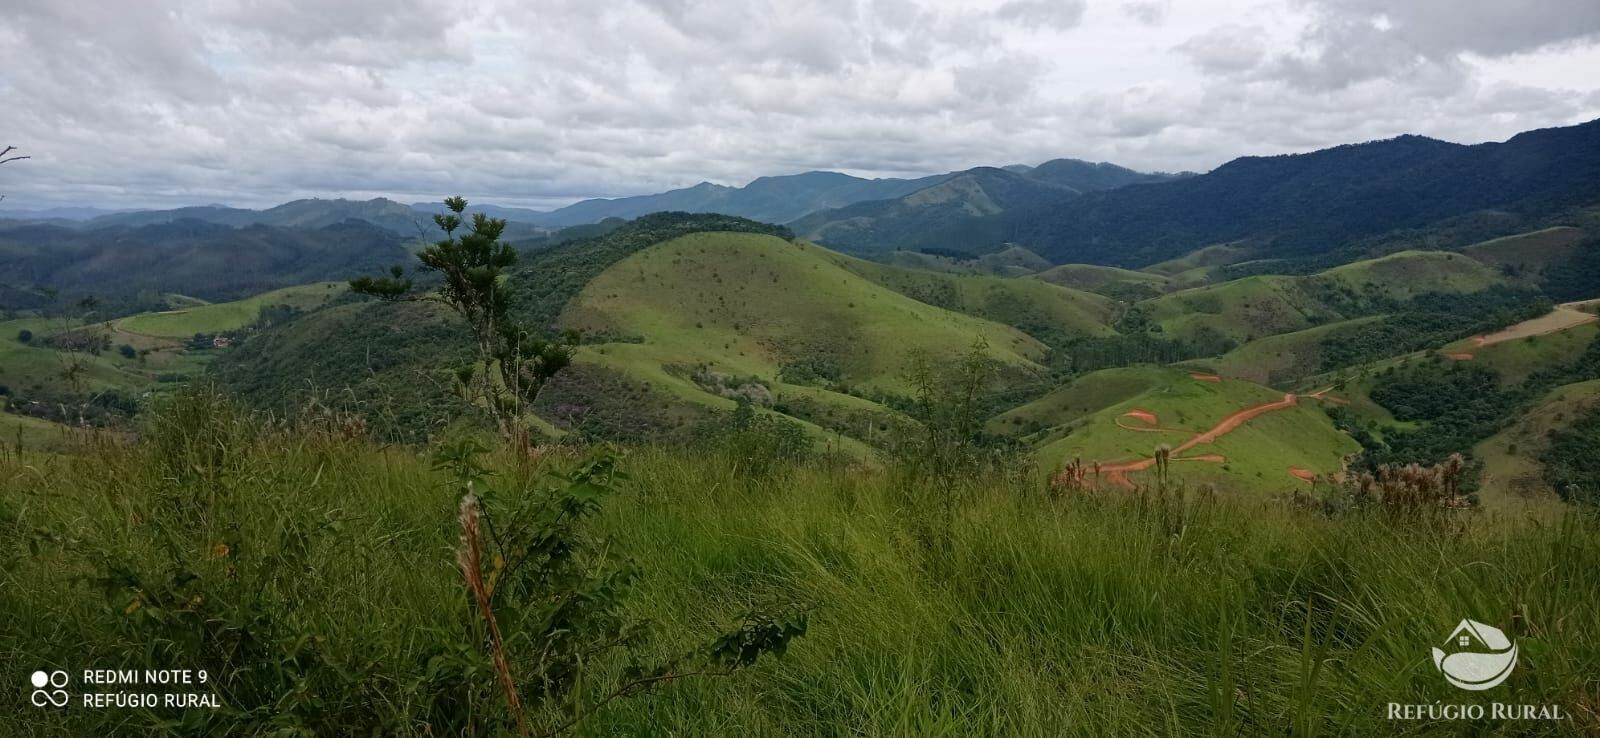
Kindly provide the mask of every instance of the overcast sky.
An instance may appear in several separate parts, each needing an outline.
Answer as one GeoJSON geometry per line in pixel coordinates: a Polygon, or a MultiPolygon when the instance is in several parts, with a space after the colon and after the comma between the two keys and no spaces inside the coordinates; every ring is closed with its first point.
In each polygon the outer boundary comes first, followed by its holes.
{"type": "Polygon", "coordinates": [[[639,194],[708,181],[739,186],[760,175],[829,169],[867,176],[901,176],[1064,157],[1108,161],[1144,170],[1208,170],[1238,155],[1286,153],[1413,132],[1468,144],[1600,117],[1600,3],[1595,0],[1261,0],[704,0],[6,0],[0,20],[0,139],[34,158],[0,166],[6,208],[75,204],[134,207],[209,203],[260,206],[311,195],[431,200],[455,192],[483,202],[546,207],[588,197],[639,194]]]}

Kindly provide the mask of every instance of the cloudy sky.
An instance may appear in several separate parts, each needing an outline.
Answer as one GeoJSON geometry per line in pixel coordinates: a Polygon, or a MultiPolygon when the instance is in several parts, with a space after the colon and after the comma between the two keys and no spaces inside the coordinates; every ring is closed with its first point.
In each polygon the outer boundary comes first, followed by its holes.
{"type": "Polygon", "coordinates": [[[1208,170],[1238,155],[1294,152],[1412,132],[1460,142],[1498,141],[1524,129],[1570,124],[1600,116],[1600,2],[1471,0],[264,0],[5,0],[0,30],[0,139],[34,158],[0,167],[7,208],[70,204],[141,207],[219,202],[253,207],[305,196],[392,197],[413,202],[458,192],[481,201],[544,207],[588,197],[650,193],[706,180],[738,186],[757,176],[827,168],[868,176],[900,176],[1062,157],[1109,161],[1145,170],[1208,170]]]}

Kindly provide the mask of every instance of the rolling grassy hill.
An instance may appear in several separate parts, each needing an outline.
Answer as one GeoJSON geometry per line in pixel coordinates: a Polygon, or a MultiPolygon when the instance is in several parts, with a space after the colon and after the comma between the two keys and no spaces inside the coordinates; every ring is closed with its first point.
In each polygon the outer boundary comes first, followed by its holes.
{"type": "MultiPolygon", "coordinates": [[[[65,355],[50,345],[50,339],[64,330],[66,325],[61,321],[38,318],[25,318],[0,322],[0,383],[16,393],[62,392],[68,390],[68,380],[62,375],[66,365],[65,355]],[[21,330],[31,331],[34,337],[26,344],[17,339],[21,330]]],[[[97,354],[78,354],[86,369],[80,378],[83,389],[91,392],[112,389],[130,389],[154,382],[154,375],[135,360],[125,358],[113,350],[97,354]]]]}
{"type": "Polygon", "coordinates": [[[1562,264],[1570,258],[1576,248],[1587,236],[1583,229],[1569,226],[1556,226],[1526,233],[1498,238],[1464,247],[1461,251],[1469,256],[1492,266],[1505,268],[1510,272],[1534,276],[1555,265],[1562,264]]]}
{"type": "Polygon", "coordinates": [[[889,289],[930,305],[983,318],[1014,327],[1048,344],[1055,345],[1074,338],[1104,336],[1114,333],[1109,325],[1114,316],[1115,306],[1106,297],[1035,280],[978,275],[962,275],[901,268],[863,260],[811,246],[814,253],[840,267],[889,289]]]}
{"type": "Polygon", "coordinates": [[[1301,330],[1380,311],[1396,303],[1427,293],[1472,294],[1506,282],[1497,270],[1474,260],[1453,253],[1412,251],[1353,263],[1308,276],[1262,275],[1178,291],[1146,302],[1150,319],[1160,324],[1168,336],[1191,336],[1205,331],[1245,344],[1259,338],[1301,330]]]}
{"type": "Polygon", "coordinates": [[[1030,402],[1002,413],[987,421],[986,430],[999,435],[1024,436],[1066,424],[1155,388],[1169,379],[1166,375],[1146,367],[1125,367],[1100,370],[1079,377],[1030,402]]]}
{"type": "MultiPolygon", "coordinates": [[[[1282,402],[1285,394],[1253,383],[1235,380],[1203,381],[1178,368],[1147,367],[1105,370],[1087,375],[1041,398],[994,419],[991,429],[1046,427],[1029,438],[1038,445],[1036,456],[1042,468],[1053,468],[1076,459],[1107,464],[1149,458],[1156,445],[1165,444],[1181,449],[1175,454],[1174,477],[1189,483],[1216,483],[1220,489],[1261,492],[1282,491],[1304,485],[1289,472],[1290,467],[1322,475],[1342,469],[1344,457],[1360,449],[1351,438],[1335,428],[1314,398],[1297,397],[1293,404],[1255,416],[1212,440],[1183,449],[1183,445],[1235,413],[1265,403],[1282,402]],[[1128,413],[1151,413],[1155,423],[1128,413]]],[[[1130,481],[1147,480],[1148,471],[1130,472],[1130,481]]]]}
{"type": "Polygon", "coordinates": [[[1315,326],[1311,328],[1261,338],[1243,345],[1219,357],[1191,361],[1185,364],[1197,370],[1272,386],[1284,386],[1325,371],[1323,351],[1324,342],[1383,320],[1383,316],[1369,316],[1315,326]]]}
{"type": "Polygon", "coordinates": [[[1488,509],[1500,511],[1531,505],[1555,506],[1557,496],[1544,477],[1539,455],[1547,446],[1550,432],[1566,427],[1587,411],[1600,406],[1600,379],[1560,386],[1551,390],[1513,424],[1476,446],[1472,452],[1484,462],[1484,489],[1488,492],[1480,496],[1488,509]]]}
{"type": "Polygon", "coordinates": [[[824,250],[767,236],[707,233],[681,237],[645,250],[615,264],[590,282],[563,312],[562,325],[590,332],[643,337],[642,349],[618,347],[624,353],[652,352],[651,361],[661,360],[690,365],[707,363],[734,374],[773,377],[783,365],[801,361],[826,361],[838,367],[847,383],[889,390],[904,390],[909,351],[922,350],[936,356],[962,354],[980,337],[987,341],[994,360],[1018,370],[1035,371],[1045,348],[1038,341],[1014,329],[926,304],[885,288],[836,264],[824,250]]]}
{"type": "Polygon", "coordinates": [[[1173,280],[1161,274],[1096,265],[1078,264],[1067,264],[1054,267],[1033,275],[1037,279],[1063,287],[1105,294],[1127,294],[1131,292],[1143,292],[1153,295],[1168,291],[1173,280]]]}
{"type": "Polygon", "coordinates": [[[891,265],[916,269],[967,274],[984,274],[998,276],[1021,276],[1049,268],[1050,263],[1021,246],[1011,245],[1000,250],[974,256],[961,254],[957,252],[893,251],[882,260],[891,265]]]}
{"type": "Polygon", "coordinates": [[[210,304],[177,310],[139,314],[115,321],[114,325],[119,331],[145,336],[163,338],[186,338],[197,333],[221,333],[241,329],[255,321],[263,308],[280,305],[300,310],[309,310],[320,307],[346,292],[346,284],[339,282],[321,282],[279,289],[232,302],[210,304]]]}
{"type": "Polygon", "coordinates": [[[813,213],[790,224],[797,234],[832,248],[860,254],[898,249],[946,248],[985,252],[1001,248],[1000,232],[986,233],[975,239],[966,229],[973,224],[983,223],[983,217],[996,215],[1014,209],[1067,200],[1079,195],[1078,190],[1001,169],[981,167],[952,175],[942,181],[899,198],[861,202],[841,208],[813,213]]]}

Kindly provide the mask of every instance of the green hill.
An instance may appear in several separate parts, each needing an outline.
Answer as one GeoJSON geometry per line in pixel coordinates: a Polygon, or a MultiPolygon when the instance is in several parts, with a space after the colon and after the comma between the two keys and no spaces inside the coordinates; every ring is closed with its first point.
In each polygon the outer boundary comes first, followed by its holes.
{"type": "Polygon", "coordinates": [[[1272,386],[1284,386],[1327,370],[1324,344],[1354,334],[1383,320],[1383,316],[1368,316],[1266,337],[1245,344],[1219,357],[1187,362],[1197,370],[1272,386]]]}
{"type": "Polygon", "coordinates": [[[1553,505],[1558,498],[1546,480],[1540,454],[1547,448],[1552,431],[1567,427],[1585,413],[1600,407],[1600,379],[1556,387],[1542,398],[1513,424],[1474,448],[1473,453],[1484,462],[1484,493],[1481,498],[1486,506],[1494,510],[1504,510],[1519,505],[1553,505]]]}
{"type": "Polygon", "coordinates": [[[1536,275],[1553,265],[1565,262],[1587,235],[1582,229],[1568,226],[1558,226],[1526,233],[1498,238],[1465,247],[1460,251],[1475,259],[1515,274],[1536,275]]]}
{"type": "Polygon", "coordinates": [[[860,253],[931,248],[961,249],[973,243],[983,244],[980,253],[997,249],[1004,240],[998,232],[986,232],[976,237],[965,229],[983,224],[986,217],[1017,209],[1026,209],[1067,200],[1079,194],[1076,189],[996,168],[981,167],[954,174],[941,181],[898,198],[860,202],[836,209],[814,212],[790,224],[800,236],[837,249],[860,253]]]}
{"type": "MultiPolygon", "coordinates": [[[[1181,369],[1150,367],[1106,370],[1086,375],[1046,396],[997,418],[990,428],[1020,424],[1024,428],[1047,426],[1030,437],[1038,446],[1037,457],[1042,468],[1054,468],[1076,459],[1108,465],[1150,458],[1156,445],[1174,446],[1174,476],[1188,483],[1216,483],[1221,489],[1264,492],[1292,489],[1304,484],[1289,473],[1291,468],[1322,475],[1342,469],[1344,457],[1360,449],[1350,437],[1336,429],[1323,411],[1321,401],[1303,395],[1285,403],[1285,394],[1253,383],[1235,380],[1207,381],[1181,369]],[[1268,403],[1283,403],[1209,439],[1198,435],[1215,429],[1230,415],[1268,403]],[[1151,414],[1142,419],[1128,413],[1151,414]]],[[[1148,471],[1127,472],[1129,481],[1148,480],[1148,471]]]]}
{"type": "Polygon", "coordinates": [[[1028,403],[1005,412],[988,421],[987,430],[998,435],[1025,436],[1066,424],[1152,389],[1168,380],[1165,374],[1146,367],[1125,367],[1100,370],[1082,376],[1028,403]]]}
{"type": "Polygon", "coordinates": [[[1034,278],[1063,287],[1119,297],[1138,299],[1155,296],[1168,290],[1171,282],[1168,277],[1158,274],[1097,265],[1077,264],[1066,264],[1037,273],[1034,278]]]}
{"type": "Polygon", "coordinates": [[[321,306],[346,292],[346,284],[339,282],[322,282],[285,288],[231,302],[210,304],[171,311],[139,314],[115,321],[114,325],[118,330],[139,335],[162,338],[185,338],[198,333],[220,333],[238,330],[254,322],[264,307],[283,306],[299,310],[310,310],[321,306]]]}
{"type": "MultiPolygon", "coordinates": [[[[775,377],[780,367],[801,362],[819,362],[837,366],[842,382],[885,390],[903,390],[910,352],[921,350],[937,357],[962,354],[980,337],[988,342],[990,354],[1003,365],[1029,372],[1037,370],[1045,346],[1017,330],[914,300],[845,269],[820,248],[753,234],[701,233],[681,237],[634,254],[599,275],[567,306],[560,324],[593,333],[639,337],[640,343],[613,347],[619,353],[651,363],[709,364],[734,374],[775,377]]],[[[983,278],[929,274],[956,282],[983,278]]]]}
{"type": "Polygon", "coordinates": [[[1453,253],[1411,251],[1349,264],[1309,276],[1261,275],[1179,291],[1143,303],[1150,319],[1161,325],[1168,336],[1193,337],[1206,332],[1244,344],[1263,337],[1308,329],[1325,324],[1395,309],[1400,303],[1425,294],[1472,294],[1506,283],[1496,270],[1477,261],[1453,253]]]}
{"type": "Polygon", "coordinates": [[[925,251],[898,250],[890,253],[883,261],[892,265],[916,269],[964,274],[982,274],[998,276],[1022,276],[1050,268],[1050,263],[1021,246],[1011,245],[998,251],[977,255],[965,254],[961,252],[937,250],[925,251]]]}
{"type": "Polygon", "coordinates": [[[1034,280],[977,275],[961,275],[902,268],[859,259],[810,246],[819,256],[842,268],[884,287],[930,305],[1012,326],[1047,344],[1056,345],[1077,338],[1107,336],[1114,332],[1109,326],[1116,309],[1110,300],[1102,296],[1034,280]]]}

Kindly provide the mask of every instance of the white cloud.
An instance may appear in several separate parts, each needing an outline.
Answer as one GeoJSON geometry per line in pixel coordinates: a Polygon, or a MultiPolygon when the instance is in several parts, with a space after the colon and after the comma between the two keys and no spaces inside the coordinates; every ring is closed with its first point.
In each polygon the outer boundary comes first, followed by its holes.
{"type": "Polygon", "coordinates": [[[459,191],[477,200],[546,206],[586,197],[634,194],[710,180],[735,185],[762,175],[830,168],[878,177],[1071,156],[1151,169],[1208,169],[1240,154],[1297,151],[1410,131],[1473,142],[1600,115],[1600,81],[1589,71],[1600,58],[1600,4],[1576,0],[1518,9],[1485,2],[1342,0],[1105,0],[1101,3],[1045,0],[535,0],[355,0],[337,3],[281,0],[12,0],[0,39],[0,144],[18,145],[35,158],[0,169],[8,207],[67,203],[158,207],[211,201],[260,206],[300,196],[385,196],[424,200],[459,191]]]}

